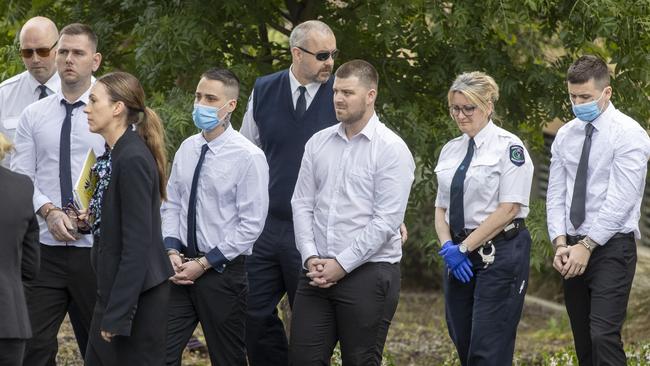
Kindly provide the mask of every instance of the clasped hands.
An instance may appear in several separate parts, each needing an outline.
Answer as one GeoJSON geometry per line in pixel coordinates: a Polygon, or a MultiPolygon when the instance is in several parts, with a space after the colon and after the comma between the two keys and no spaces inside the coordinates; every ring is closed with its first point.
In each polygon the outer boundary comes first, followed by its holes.
{"type": "Polygon", "coordinates": [[[442,247],[438,253],[444,260],[448,269],[454,276],[458,280],[463,283],[468,283],[473,276],[472,265],[471,261],[469,259],[467,254],[460,252],[459,245],[454,243],[449,239],[442,247]]]}
{"type": "Polygon", "coordinates": [[[168,254],[175,274],[168,279],[176,285],[192,285],[196,279],[200,277],[206,270],[198,263],[194,260],[189,260],[184,262],[180,255],[178,253],[168,254]]]}
{"type": "Polygon", "coordinates": [[[312,257],[307,260],[307,268],[308,272],[306,275],[312,280],[308,283],[312,286],[322,288],[328,288],[336,284],[338,280],[342,279],[347,273],[338,262],[336,259],[330,258],[324,258],[312,257]]]}
{"type": "Polygon", "coordinates": [[[581,244],[577,244],[569,247],[565,245],[558,245],[555,254],[553,261],[553,267],[562,275],[565,280],[584,274],[591,255],[591,251],[581,244]]]}

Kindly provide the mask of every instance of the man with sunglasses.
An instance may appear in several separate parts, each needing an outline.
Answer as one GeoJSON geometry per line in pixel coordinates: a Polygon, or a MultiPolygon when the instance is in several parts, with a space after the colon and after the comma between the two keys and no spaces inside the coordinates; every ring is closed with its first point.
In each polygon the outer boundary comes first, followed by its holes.
{"type": "MultiPolygon", "coordinates": [[[[6,80],[0,84],[0,132],[13,141],[20,114],[27,106],[36,101],[59,91],[60,87],[60,80],[56,70],[55,57],[58,38],[58,31],[56,26],[50,19],[43,17],[35,17],[28,20],[22,28],[19,36],[20,48],[20,55],[27,70],[6,80]]],[[[9,167],[13,154],[8,153],[4,160],[0,161],[0,165],[9,167]]]]}
{"type": "Polygon", "coordinates": [[[302,264],[300,255],[296,248],[292,221],[291,198],[296,181],[305,144],[314,133],[337,123],[333,105],[332,72],[337,53],[335,36],[329,26],[322,22],[312,20],[296,25],[289,38],[292,61],[290,68],[257,79],[250,97],[240,132],[264,150],[270,168],[269,195],[269,210],[264,230],[254,246],[253,253],[247,261],[249,288],[246,341],[249,362],[252,366],[261,365],[288,365],[288,351],[287,338],[276,308],[281,298],[286,293],[292,306],[302,264]]]}
{"type": "MultiPolygon", "coordinates": [[[[27,344],[23,366],[53,365],[55,361],[57,350],[57,333],[67,312],[72,320],[76,316],[86,337],[89,328],[96,295],[96,279],[90,264],[91,236],[77,233],[65,209],[72,201],[72,185],[79,175],[88,152],[91,147],[97,156],[105,150],[103,137],[89,132],[87,117],[83,112],[83,106],[87,104],[94,73],[101,63],[101,54],[97,52],[97,36],[89,26],[81,24],[71,24],[62,29],[55,55],[55,60],[60,80],[60,90],[54,94],[29,105],[21,115],[16,132],[15,145],[16,151],[11,163],[12,170],[29,176],[34,183],[34,209],[39,216],[41,261],[40,271],[35,279],[26,283],[25,290],[33,335],[27,344]]],[[[80,352],[84,354],[87,341],[79,340],[80,352]]]]}

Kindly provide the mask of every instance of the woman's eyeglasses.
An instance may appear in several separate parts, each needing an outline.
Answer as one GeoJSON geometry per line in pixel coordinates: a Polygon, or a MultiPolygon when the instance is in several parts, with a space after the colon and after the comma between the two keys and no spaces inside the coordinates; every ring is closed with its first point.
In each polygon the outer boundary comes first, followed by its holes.
{"type": "Polygon", "coordinates": [[[34,53],[36,53],[39,57],[43,57],[44,58],[49,56],[53,48],[57,45],[58,41],[54,43],[54,45],[49,48],[43,48],[27,49],[29,48],[24,49],[20,49],[20,53],[23,58],[28,58],[26,59],[32,58],[34,53]]]}
{"type": "Polygon", "coordinates": [[[472,116],[475,111],[477,107],[477,106],[472,105],[468,105],[460,106],[454,105],[448,108],[451,115],[456,117],[460,114],[461,110],[465,116],[468,117],[472,116]]]}
{"type": "Polygon", "coordinates": [[[298,46],[296,47],[299,48],[299,49],[311,55],[315,56],[315,58],[319,61],[325,61],[329,59],[330,57],[334,60],[338,56],[339,50],[336,49],[330,52],[326,51],[314,53],[305,49],[305,48],[298,46]]]}

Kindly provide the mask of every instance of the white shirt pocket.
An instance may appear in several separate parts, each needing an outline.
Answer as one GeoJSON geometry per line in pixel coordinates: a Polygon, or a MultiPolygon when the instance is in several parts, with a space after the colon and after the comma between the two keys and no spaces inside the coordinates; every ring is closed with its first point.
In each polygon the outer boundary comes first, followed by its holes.
{"type": "Polygon", "coordinates": [[[9,118],[5,118],[2,122],[2,124],[5,130],[13,130],[17,128],[19,121],[19,117],[7,117],[9,118]]]}

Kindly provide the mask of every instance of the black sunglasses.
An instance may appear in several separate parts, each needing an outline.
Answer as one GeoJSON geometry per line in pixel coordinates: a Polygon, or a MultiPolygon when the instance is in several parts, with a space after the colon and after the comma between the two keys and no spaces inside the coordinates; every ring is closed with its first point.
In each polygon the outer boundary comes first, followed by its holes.
{"type": "Polygon", "coordinates": [[[39,57],[43,57],[44,58],[49,56],[52,49],[58,44],[58,39],[54,44],[54,45],[49,48],[24,49],[20,49],[20,53],[23,58],[31,58],[35,52],[39,57]]]}
{"type": "Polygon", "coordinates": [[[336,49],[330,52],[325,51],[316,53],[314,53],[303,48],[299,46],[296,47],[303,51],[314,56],[319,61],[325,61],[329,59],[330,57],[334,60],[338,56],[339,50],[336,49]]]}

